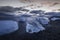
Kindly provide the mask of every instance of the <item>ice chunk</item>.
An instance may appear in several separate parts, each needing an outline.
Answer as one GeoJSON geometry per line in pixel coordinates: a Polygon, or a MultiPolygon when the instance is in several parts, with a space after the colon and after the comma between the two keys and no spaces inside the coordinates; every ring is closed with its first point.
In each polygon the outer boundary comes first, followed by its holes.
{"type": "Polygon", "coordinates": [[[27,21],[26,32],[31,33],[35,33],[33,32],[37,33],[37,32],[45,30],[45,29],[38,21],[33,18],[28,18],[27,21]],[[29,21],[29,19],[30,19],[30,20],[29,21]]]}
{"type": "Polygon", "coordinates": [[[46,17],[40,17],[39,19],[42,24],[47,24],[51,21],[46,17]]]}
{"type": "Polygon", "coordinates": [[[55,20],[56,20],[60,19],[60,18],[54,18],[56,17],[50,19],[54,21],[55,20]]]}
{"type": "Polygon", "coordinates": [[[1,20],[0,21],[0,35],[2,35],[13,32],[17,30],[18,30],[18,23],[16,21],[6,20],[5,21],[1,20]]]}
{"type": "Polygon", "coordinates": [[[38,33],[40,31],[42,31],[46,29],[40,24],[39,28],[37,25],[37,27],[33,26],[35,25],[27,24],[26,28],[26,32],[31,33],[35,33],[33,32],[38,33]]]}

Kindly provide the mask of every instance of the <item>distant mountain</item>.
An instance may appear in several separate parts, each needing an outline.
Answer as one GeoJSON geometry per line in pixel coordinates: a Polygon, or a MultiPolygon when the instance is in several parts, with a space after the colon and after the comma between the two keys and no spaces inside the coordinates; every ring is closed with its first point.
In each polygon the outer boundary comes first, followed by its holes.
{"type": "Polygon", "coordinates": [[[29,13],[40,14],[45,12],[41,10],[33,10],[29,13]]]}
{"type": "Polygon", "coordinates": [[[1,6],[0,9],[0,13],[1,11],[6,12],[12,12],[16,10],[12,7],[10,6],[1,6]]]}
{"type": "Polygon", "coordinates": [[[21,11],[25,11],[28,12],[30,10],[28,9],[21,9],[21,11]]]}
{"type": "Polygon", "coordinates": [[[6,6],[0,6],[0,13],[8,14],[9,15],[15,15],[16,13],[16,11],[18,11],[22,9],[22,7],[18,7],[6,6]]]}

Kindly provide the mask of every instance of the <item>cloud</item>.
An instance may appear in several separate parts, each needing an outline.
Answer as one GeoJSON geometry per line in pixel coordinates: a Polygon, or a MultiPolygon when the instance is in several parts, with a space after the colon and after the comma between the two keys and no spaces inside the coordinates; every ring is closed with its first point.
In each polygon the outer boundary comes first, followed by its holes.
{"type": "Polygon", "coordinates": [[[52,6],[51,4],[50,7],[60,4],[60,3],[55,2],[53,4],[52,2],[52,6]]]}
{"type": "Polygon", "coordinates": [[[51,10],[54,11],[60,11],[60,9],[53,9],[55,10],[51,10]]]}

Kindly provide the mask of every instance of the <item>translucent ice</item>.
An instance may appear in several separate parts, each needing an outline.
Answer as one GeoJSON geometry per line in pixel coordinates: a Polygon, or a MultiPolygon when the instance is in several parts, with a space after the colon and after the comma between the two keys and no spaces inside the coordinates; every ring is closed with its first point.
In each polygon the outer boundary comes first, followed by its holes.
{"type": "Polygon", "coordinates": [[[45,30],[45,28],[34,18],[27,18],[27,21],[26,32],[31,33],[35,33],[33,32],[37,33],[37,32],[45,30]]]}
{"type": "Polygon", "coordinates": [[[2,35],[13,32],[17,30],[18,30],[18,23],[15,21],[8,20],[2,21],[4,20],[1,21],[0,19],[0,35],[2,35]]]}

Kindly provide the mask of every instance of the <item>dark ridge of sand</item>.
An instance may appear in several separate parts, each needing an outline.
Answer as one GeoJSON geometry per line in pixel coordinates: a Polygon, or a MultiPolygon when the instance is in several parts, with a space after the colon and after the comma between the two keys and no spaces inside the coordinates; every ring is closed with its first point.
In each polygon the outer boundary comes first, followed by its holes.
{"type": "MultiPolygon", "coordinates": [[[[21,29],[18,30],[10,34],[4,35],[3,36],[0,36],[0,40],[60,40],[60,25],[57,25],[53,23],[51,24],[52,26],[49,27],[46,27],[46,30],[42,31],[39,32],[39,33],[29,34],[29,33],[25,33],[25,30],[24,33],[23,32],[20,32],[21,29]]],[[[24,27],[26,26],[24,22],[21,22],[21,21],[19,22],[19,26],[24,27]]],[[[60,24],[60,23],[59,23],[60,24]]],[[[23,31],[23,30],[22,31],[23,31]]]]}

